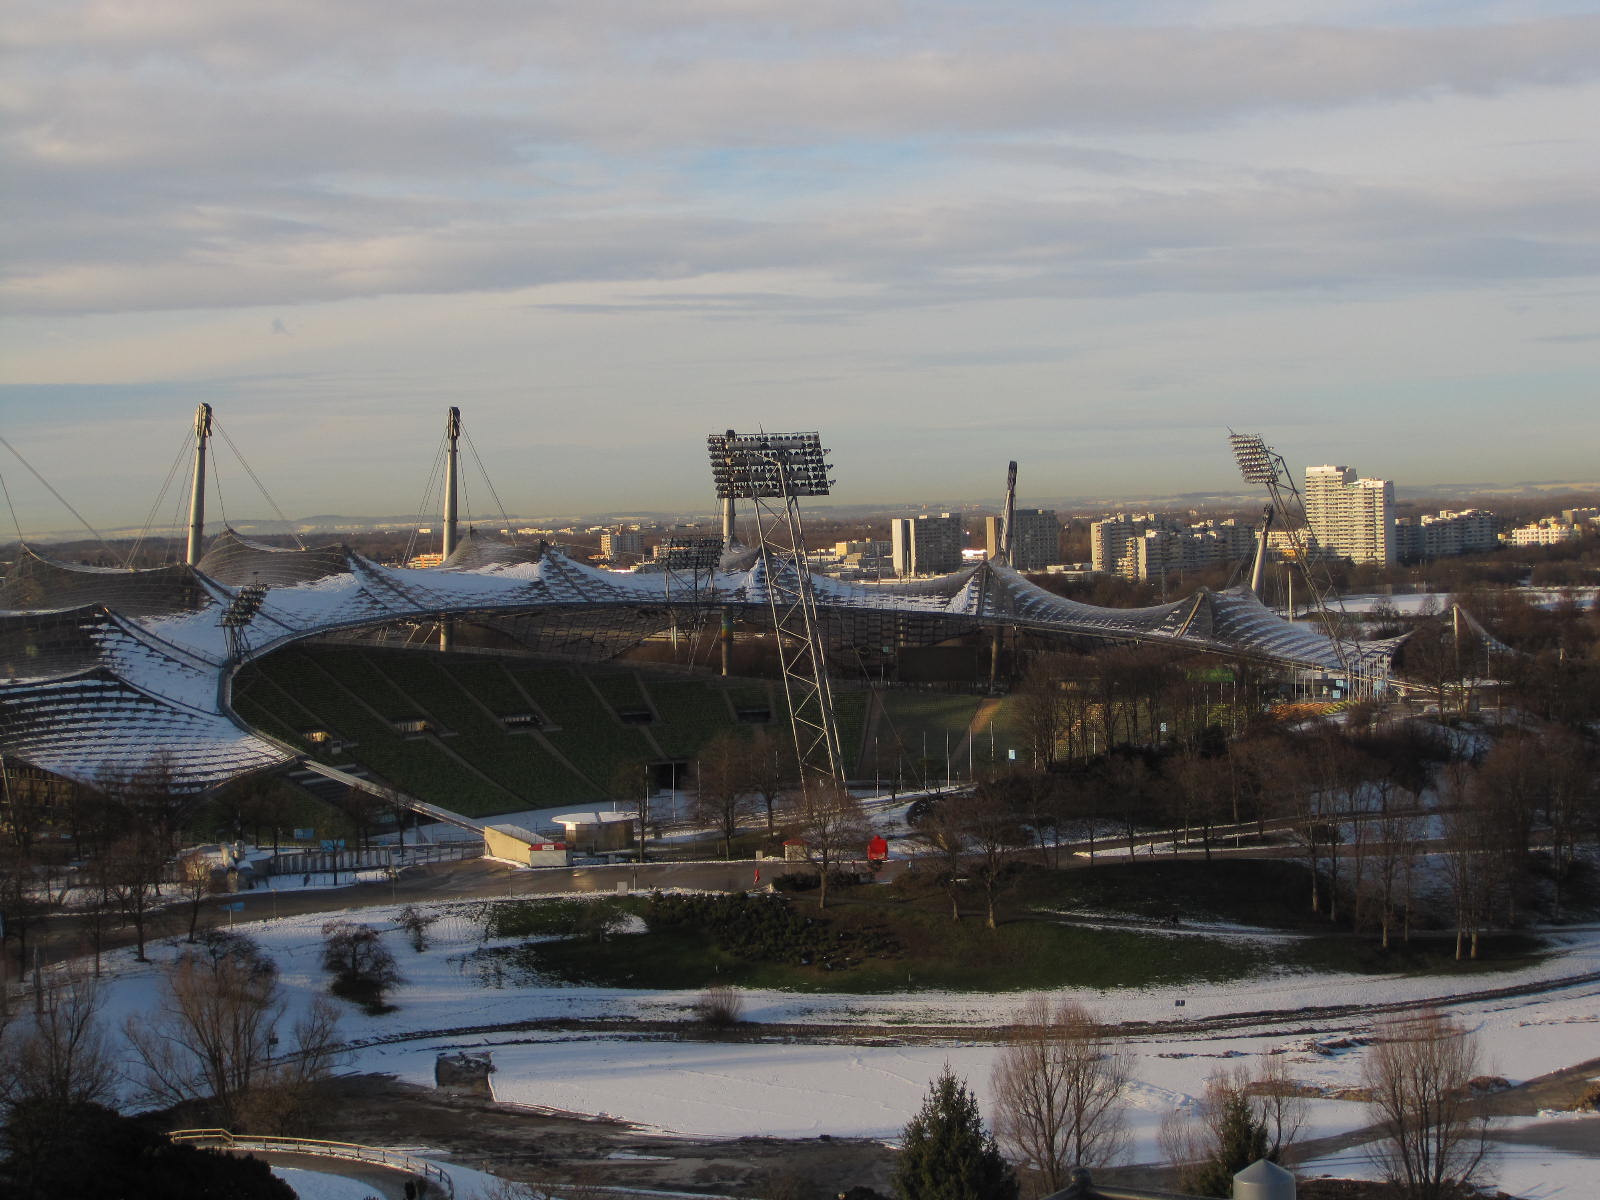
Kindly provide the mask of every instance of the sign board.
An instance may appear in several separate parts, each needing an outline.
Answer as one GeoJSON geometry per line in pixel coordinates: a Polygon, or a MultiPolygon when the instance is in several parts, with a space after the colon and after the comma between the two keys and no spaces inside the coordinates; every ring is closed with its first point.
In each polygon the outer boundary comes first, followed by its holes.
{"type": "Polygon", "coordinates": [[[321,849],[325,852],[336,852],[345,849],[345,839],[322,839],[320,843],[321,849]]]}
{"type": "Polygon", "coordinates": [[[237,912],[242,912],[245,906],[243,901],[237,901],[219,906],[222,911],[237,912]]]}
{"type": "Polygon", "coordinates": [[[293,839],[297,841],[310,841],[315,840],[317,830],[313,827],[300,828],[298,827],[292,830],[293,839]]]}
{"type": "Polygon", "coordinates": [[[875,836],[868,842],[867,853],[868,860],[879,862],[886,860],[888,856],[888,844],[882,836],[875,836]]]}
{"type": "Polygon", "coordinates": [[[1010,748],[1008,751],[1008,760],[1015,761],[1017,756],[1016,748],[1010,748]]]}

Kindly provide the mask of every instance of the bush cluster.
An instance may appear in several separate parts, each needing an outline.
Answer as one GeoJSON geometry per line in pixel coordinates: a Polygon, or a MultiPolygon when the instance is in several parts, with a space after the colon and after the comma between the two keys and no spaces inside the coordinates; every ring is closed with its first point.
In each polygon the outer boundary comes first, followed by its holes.
{"type": "Polygon", "coordinates": [[[706,933],[726,952],[747,960],[805,966],[814,965],[831,970],[848,968],[869,959],[888,959],[900,956],[901,948],[892,935],[882,928],[841,929],[826,921],[798,914],[781,898],[731,893],[727,895],[653,895],[643,916],[650,928],[689,927],[706,933]]]}

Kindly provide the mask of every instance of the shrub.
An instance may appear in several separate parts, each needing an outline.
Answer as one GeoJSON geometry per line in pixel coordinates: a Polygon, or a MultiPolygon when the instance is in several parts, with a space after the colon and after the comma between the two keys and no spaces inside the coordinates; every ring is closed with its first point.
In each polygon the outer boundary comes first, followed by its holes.
{"type": "Polygon", "coordinates": [[[413,905],[408,905],[398,914],[397,924],[408,936],[415,951],[419,953],[424,952],[428,947],[427,930],[440,918],[438,913],[425,914],[413,905]]]}
{"type": "Polygon", "coordinates": [[[329,989],[334,995],[361,1005],[371,1016],[395,1011],[384,999],[385,992],[403,980],[392,953],[381,943],[381,934],[370,926],[343,921],[331,921],[322,925],[324,969],[335,975],[329,989]]]}
{"type": "Polygon", "coordinates": [[[694,1016],[700,1023],[714,1029],[725,1029],[741,1021],[743,1004],[740,994],[729,985],[715,985],[702,992],[693,1005],[694,1016]]]}

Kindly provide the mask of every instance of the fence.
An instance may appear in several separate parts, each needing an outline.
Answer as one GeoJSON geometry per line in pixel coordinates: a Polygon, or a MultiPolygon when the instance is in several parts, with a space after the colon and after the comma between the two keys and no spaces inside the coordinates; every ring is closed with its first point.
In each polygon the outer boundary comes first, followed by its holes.
{"type": "Polygon", "coordinates": [[[436,1183],[453,1200],[454,1186],[449,1174],[437,1165],[402,1152],[344,1142],[284,1137],[236,1136],[224,1129],[189,1129],[170,1132],[167,1137],[174,1142],[233,1151],[253,1151],[300,1154],[376,1164],[407,1172],[436,1183]]]}
{"type": "Polygon", "coordinates": [[[392,847],[353,851],[324,852],[320,851],[297,851],[255,860],[254,865],[259,868],[264,864],[268,875],[287,875],[380,868],[391,869],[423,864],[479,857],[485,852],[481,837],[440,844],[406,845],[403,850],[392,847]]]}

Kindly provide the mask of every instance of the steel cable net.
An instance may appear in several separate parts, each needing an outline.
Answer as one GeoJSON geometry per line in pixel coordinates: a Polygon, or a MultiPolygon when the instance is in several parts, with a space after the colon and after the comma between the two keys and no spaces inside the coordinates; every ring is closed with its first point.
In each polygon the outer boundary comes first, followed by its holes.
{"type": "Polygon", "coordinates": [[[172,614],[202,609],[212,602],[191,566],[177,564],[139,570],[63,563],[42,557],[24,545],[0,588],[0,610],[27,612],[101,604],[129,616],[142,617],[172,614]]]}
{"type": "Polygon", "coordinates": [[[351,550],[342,544],[302,549],[274,546],[253,542],[228,529],[215,538],[197,566],[200,572],[219,583],[232,587],[258,584],[269,587],[295,586],[350,572],[351,550]]]}

